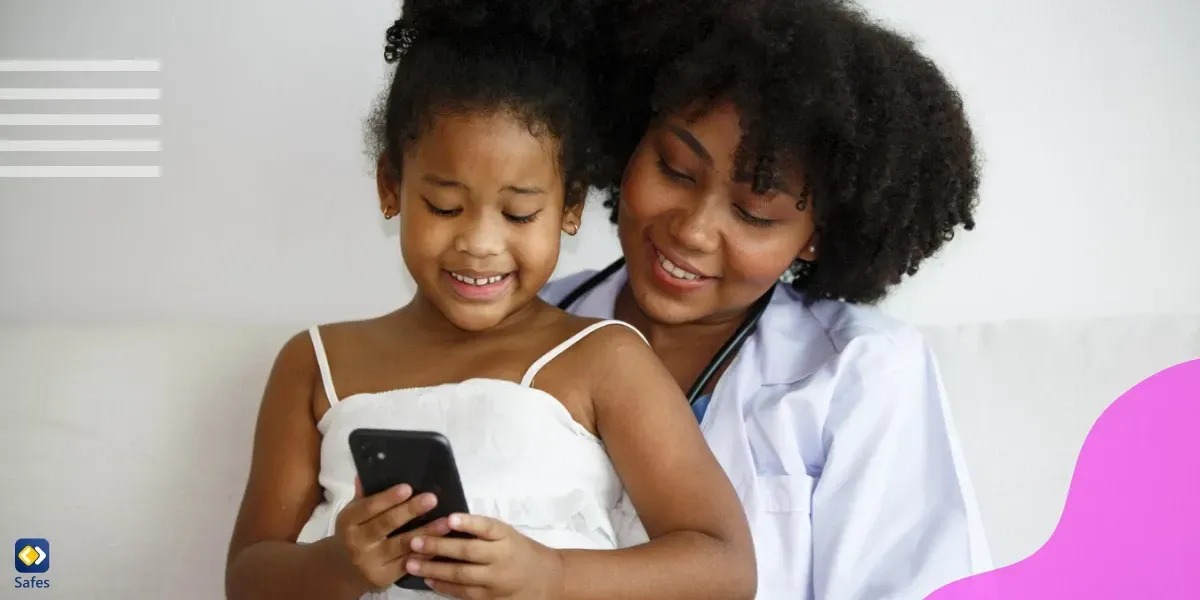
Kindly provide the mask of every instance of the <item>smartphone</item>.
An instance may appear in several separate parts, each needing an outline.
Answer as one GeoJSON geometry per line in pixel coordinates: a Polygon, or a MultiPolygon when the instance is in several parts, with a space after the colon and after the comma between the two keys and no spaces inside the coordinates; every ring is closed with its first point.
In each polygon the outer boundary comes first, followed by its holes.
{"type": "MultiPolygon", "coordinates": [[[[426,431],[367,429],[352,430],[349,436],[351,451],[365,497],[376,494],[401,484],[409,484],[413,489],[413,496],[423,493],[434,493],[439,502],[435,508],[392,532],[389,537],[399,535],[455,513],[467,513],[469,510],[449,440],[439,433],[426,431]]],[[[406,574],[394,583],[398,587],[414,590],[429,590],[422,578],[406,574]]],[[[470,538],[469,534],[453,531],[447,537],[470,538]]],[[[434,560],[451,560],[439,557],[434,560]]]]}

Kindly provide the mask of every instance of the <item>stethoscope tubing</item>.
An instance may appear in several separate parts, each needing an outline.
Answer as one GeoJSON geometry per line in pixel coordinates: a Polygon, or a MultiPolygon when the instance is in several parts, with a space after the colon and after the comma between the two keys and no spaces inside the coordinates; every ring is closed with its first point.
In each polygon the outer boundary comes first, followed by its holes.
{"type": "MultiPolygon", "coordinates": [[[[687,392],[687,399],[690,405],[694,405],[712,380],[727,362],[735,356],[737,352],[755,328],[770,301],[774,290],[774,286],[758,299],[750,308],[746,317],[730,337],[721,347],[701,372],[687,392]]],[[[583,296],[593,290],[626,264],[623,257],[590,277],[574,289],[557,304],[558,309],[566,310],[583,296]]]]}

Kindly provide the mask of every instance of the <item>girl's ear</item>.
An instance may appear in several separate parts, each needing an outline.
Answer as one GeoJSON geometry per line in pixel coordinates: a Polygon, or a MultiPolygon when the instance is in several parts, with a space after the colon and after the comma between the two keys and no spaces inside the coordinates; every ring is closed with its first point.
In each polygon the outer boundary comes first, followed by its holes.
{"type": "Polygon", "coordinates": [[[586,199],[588,188],[581,182],[575,181],[568,184],[565,195],[565,206],[569,209],[572,207],[581,207],[586,199]]]}
{"type": "Polygon", "coordinates": [[[562,228],[563,232],[569,235],[574,235],[578,232],[581,225],[583,212],[587,189],[581,182],[572,182],[568,187],[565,197],[566,204],[564,210],[564,217],[562,223],[562,228]]]}
{"type": "Polygon", "coordinates": [[[386,153],[381,153],[377,163],[376,172],[377,188],[380,204],[380,208],[385,219],[390,219],[399,214],[399,181],[394,169],[386,153]]]}

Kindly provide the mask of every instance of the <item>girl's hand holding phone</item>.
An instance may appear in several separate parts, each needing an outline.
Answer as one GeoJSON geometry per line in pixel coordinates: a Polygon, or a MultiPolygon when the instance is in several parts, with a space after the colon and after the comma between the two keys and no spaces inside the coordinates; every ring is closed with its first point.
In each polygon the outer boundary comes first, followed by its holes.
{"type": "Polygon", "coordinates": [[[407,573],[424,578],[431,589],[440,593],[465,600],[509,599],[514,600],[544,600],[557,598],[562,586],[562,562],[558,552],[523,535],[507,524],[491,518],[467,514],[454,514],[447,519],[452,530],[472,534],[475,539],[464,539],[422,534],[411,538],[410,547],[414,555],[407,560],[407,573]],[[434,555],[462,562],[431,561],[434,555]]]}
{"type": "Polygon", "coordinates": [[[446,519],[439,519],[418,529],[388,538],[389,534],[435,507],[438,501],[433,494],[421,494],[412,498],[412,487],[402,484],[368,497],[363,498],[361,484],[356,481],[356,498],[341,511],[336,519],[335,532],[332,538],[340,564],[349,580],[367,590],[383,591],[406,574],[406,563],[415,556],[410,546],[413,538],[419,536],[423,539],[437,539],[451,531],[446,519]]]}

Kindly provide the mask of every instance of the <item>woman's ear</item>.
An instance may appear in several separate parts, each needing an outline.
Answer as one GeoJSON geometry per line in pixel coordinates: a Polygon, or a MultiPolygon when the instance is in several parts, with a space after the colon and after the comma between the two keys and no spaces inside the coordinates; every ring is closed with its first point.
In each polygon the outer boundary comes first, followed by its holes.
{"type": "Polygon", "coordinates": [[[377,187],[381,211],[385,219],[390,219],[399,214],[399,179],[393,166],[386,153],[381,153],[377,163],[376,171],[377,187]]]}
{"type": "Polygon", "coordinates": [[[800,260],[808,262],[814,262],[817,258],[818,233],[814,231],[800,252],[797,257],[800,260]]]}

